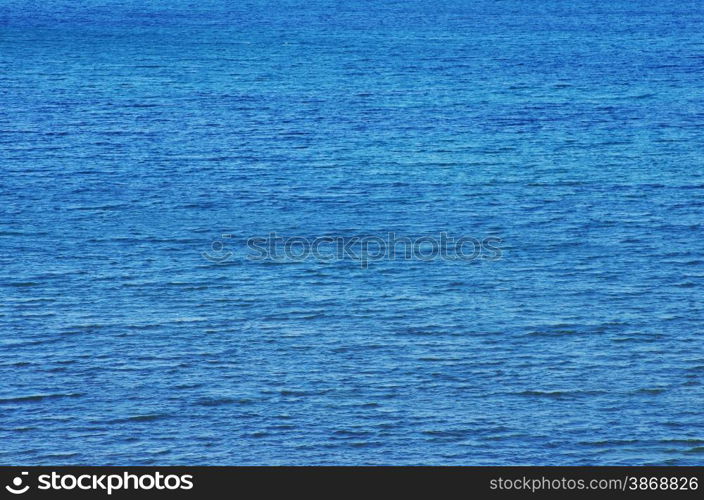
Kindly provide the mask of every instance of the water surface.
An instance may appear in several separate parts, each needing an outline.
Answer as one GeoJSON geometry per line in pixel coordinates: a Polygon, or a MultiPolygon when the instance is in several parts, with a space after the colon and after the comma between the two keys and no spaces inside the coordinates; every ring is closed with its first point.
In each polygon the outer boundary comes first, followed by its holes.
{"type": "Polygon", "coordinates": [[[333,1],[319,0],[257,1],[0,1],[0,464],[702,464],[704,445],[702,326],[704,150],[703,126],[704,6],[688,1],[333,1]],[[499,236],[504,256],[497,262],[382,261],[363,269],[352,261],[271,263],[234,258],[221,266],[201,257],[224,232],[235,249],[246,237],[273,232],[291,236],[382,234],[499,236]]]}

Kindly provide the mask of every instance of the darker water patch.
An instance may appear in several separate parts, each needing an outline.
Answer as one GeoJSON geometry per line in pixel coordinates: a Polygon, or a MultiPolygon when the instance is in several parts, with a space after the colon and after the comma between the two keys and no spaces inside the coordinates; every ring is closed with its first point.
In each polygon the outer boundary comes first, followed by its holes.
{"type": "Polygon", "coordinates": [[[23,396],[10,397],[0,398],[0,403],[14,403],[35,402],[39,402],[47,400],[67,398],[77,398],[84,395],[81,393],[70,393],[66,394],[60,393],[56,393],[54,394],[39,394],[23,396]]]}
{"type": "Polygon", "coordinates": [[[606,394],[606,391],[596,390],[591,390],[585,391],[581,390],[569,391],[550,391],[526,390],[521,392],[513,393],[511,394],[535,398],[558,399],[572,398],[594,396],[606,394]]]}
{"type": "Polygon", "coordinates": [[[201,406],[211,407],[229,405],[247,405],[255,403],[252,399],[244,398],[238,398],[222,397],[220,398],[202,398],[196,401],[195,404],[201,406]]]}
{"type": "Polygon", "coordinates": [[[633,392],[636,394],[644,394],[655,395],[660,394],[666,391],[666,389],[664,388],[641,388],[633,392]]]}
{"type": "Polygon", "coordinates": [[[122,423],[139,422],[151,422],[163,420],[172,417],[168,414],[158,413],[153,414],[146,414],[136,415],[108,420],[107,423],[112,424],[122,423]]]}
{"type": "Polygon", "coordinates": [[[699,446],[686,450],[685,449],[685,453],[690,454],[704,454],[704,446],[699,446]]]}
{"type": "Polygon", "coordinates": [[[10,282],[0,283],[0,286],[10,287],[21,288],[33,287],[40,286],[40,283],[35,281],[21,281],[17,282],[10,282]]]}

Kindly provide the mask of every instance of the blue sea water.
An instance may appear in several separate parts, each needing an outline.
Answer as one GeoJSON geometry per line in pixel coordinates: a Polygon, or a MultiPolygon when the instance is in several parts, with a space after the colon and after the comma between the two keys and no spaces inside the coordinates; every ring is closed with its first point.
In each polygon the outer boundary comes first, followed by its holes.
{"type": "Polygon", "coordinates": [[[704,460],[704,365],[703,348],[704,208],[704,5],[698,1],[465,0],[283,1],[0,0],[0,464],[702,464],[704,460]],[[242,257],[243,239],[275,232],[287,236],[438,235],[500,237],[501,260],[382,260],[363,267],[351,260],[287,262],[252,261],[242,257]],[[236,255],[222,264],[202,257],[224,233],[236,255]]]}

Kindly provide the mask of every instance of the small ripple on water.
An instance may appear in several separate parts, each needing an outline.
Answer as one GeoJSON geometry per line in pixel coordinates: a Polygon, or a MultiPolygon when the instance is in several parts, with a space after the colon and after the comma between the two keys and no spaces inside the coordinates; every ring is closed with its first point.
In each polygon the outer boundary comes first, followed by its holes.
{"type": "Polygon", "coordinates": [[[106,423],[111,424],[117,424],[135,422],[151,422],[163,420],[167,419],[172,417],[172,415],[163,413],[155,413],[151,414],[144,414],[134,415],[126,417],[116,418],[107,420],[106,423]]]}
{"type": "Polygon", "coordinates": [[[85,394],[80,393],[49,393],[45,394],[38,394],[19,396],[12,396],[0,397],[0,404],[5,403],[24,403],[39,402],[52,399],[71,398],[79,398],[85,394]]]}

